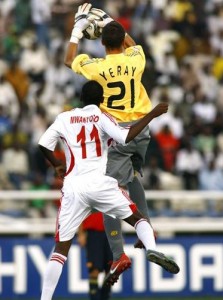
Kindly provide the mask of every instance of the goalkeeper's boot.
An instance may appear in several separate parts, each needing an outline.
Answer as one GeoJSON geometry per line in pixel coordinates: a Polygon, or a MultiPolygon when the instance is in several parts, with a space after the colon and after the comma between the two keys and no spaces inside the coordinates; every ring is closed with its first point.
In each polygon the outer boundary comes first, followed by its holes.
{"type": "Polygon", "coordinates": [[[165,256],[164,254],[154,250],[147,250],[146,256],[149,261],[154,263],[157,264],[163,268],[167,271],[173,274],[177,274],[180,270],[179,266],[175,263],[173,259],[170,258],[165,256]]]}

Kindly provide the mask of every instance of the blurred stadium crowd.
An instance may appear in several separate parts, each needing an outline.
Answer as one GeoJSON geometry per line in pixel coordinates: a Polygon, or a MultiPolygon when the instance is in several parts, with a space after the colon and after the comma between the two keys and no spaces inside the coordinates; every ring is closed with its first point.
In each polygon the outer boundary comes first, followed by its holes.
{"type": "MultiPolygon", "coordinates": [[[[137,43],[143,46],[147,61],[143,79],[143,83],[154,105],[161,101],[170,103],[169,113],[151,122],[151,142],[149,147],[142,181],[146,189],[159,190],[171,189],[176,190],[223,190],[223,0],[96,0],[91,2],[94,7],[103,9],[123,25],[137,43]]],[[[59,112],[79,105],[79,95],[84,79],[70,71],[63,63],[64,51],[72,29],[76,7],[86,1],[70,0],[0,0],[0,182],[1,190],[17,189],[43,190],[60,188],[61,182],[55,178],[53,170],[42,157],[37,148],[38,139],[59,112]]],[[[45,201],[37,199],[30,202],[29,210],[25,210],[0,204],[0,210],[16,215],[22,213],[31,216],[49,216],[55,213],[55,208],[45,201]]],[[[99,40],[91,41],[85,39],[80,42],[80,51],[90,53],[93,57],[104,56],[104,50],[99,40]]],[[[204,206],[198,209],[195,215],[203,214],[223,215],[223,203],[219,202],[214,207],[204,206]]],[[[167,206],[155,208],[161,214],[169,211],[167,206]]],[[[59,156],[64,157],[59,146],[57,152],[59,156]]]]}

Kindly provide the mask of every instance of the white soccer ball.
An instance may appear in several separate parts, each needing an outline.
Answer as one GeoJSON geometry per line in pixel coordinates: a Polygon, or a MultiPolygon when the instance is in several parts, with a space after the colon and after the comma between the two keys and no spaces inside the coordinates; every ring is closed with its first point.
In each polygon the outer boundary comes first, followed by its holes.
{"type": "Polygon", "coordinates": [[[97,22],[100,21],[102,21],[103,20],[94,14],[90,12],[89,12],[88,16],[93,16],[94,18],[91,22],[91,23],[83,32],[84,37],[87,39],[94,40],[100,37],[102,33],[102,28],[99,27],[97,22]]]}

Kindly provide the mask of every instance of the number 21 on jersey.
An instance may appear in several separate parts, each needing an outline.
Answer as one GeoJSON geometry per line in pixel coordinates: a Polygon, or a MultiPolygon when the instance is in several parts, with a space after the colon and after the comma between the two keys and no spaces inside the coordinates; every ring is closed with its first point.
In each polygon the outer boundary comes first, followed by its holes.
{"type": "MultiPolygon", "coordinates": [[[[122,105],[114,105],[113,102],[118,100],[120,101],[124,99],[126,95],[126,88],[125,84],[121,81],[117,81],[115,82],[111,82],[107,84],[107,87],[112,89],[113,88],[119,88],[121,93],[113,95],[109,97],[108,98],[107,103],[107,107],[115,109],[124,110],[126,106],[122,105]]],[[[130,106],[132,109],[135,105],[135,88],[134,84],[135,84],[133,77],[130,81],[130,106]]]]}

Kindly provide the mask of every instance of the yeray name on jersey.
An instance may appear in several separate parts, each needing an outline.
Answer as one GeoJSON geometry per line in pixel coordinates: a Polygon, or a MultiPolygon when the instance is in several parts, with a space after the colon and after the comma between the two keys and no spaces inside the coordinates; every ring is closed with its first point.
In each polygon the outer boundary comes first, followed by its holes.
{"type": "Polygon", "coordinates": [[[111,67],[106,71],[108,72],[104,71],[101,73],[98,74],[105,79],[107,82],[108,78],[107,79],[106,75],[110,75],[113,78],[117,76],[121,76],[125,75],[127,76],[131,75],[133,77],[136,70],[136,67],[133,67],[133,66],[129,68],[128,66],[123,67],[119,65],[119,66],[116,67],[116,69],[111,67]]]}

